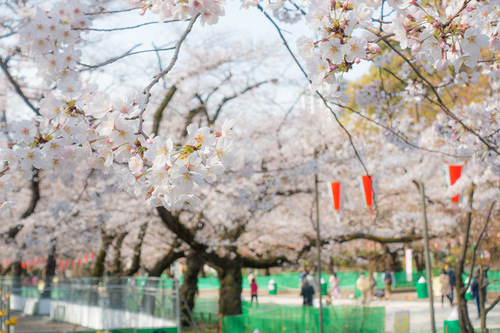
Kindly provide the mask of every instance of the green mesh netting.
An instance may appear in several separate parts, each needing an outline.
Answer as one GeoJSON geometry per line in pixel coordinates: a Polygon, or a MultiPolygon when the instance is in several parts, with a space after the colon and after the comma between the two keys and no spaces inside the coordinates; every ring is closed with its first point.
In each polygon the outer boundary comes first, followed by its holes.
{"type": "MultiPolygon", "coordinates": [[[[251,307],[247,303],[244,307],[244,314],[237,316],[227,316],[222,319],[222,333],[252,333],[257,329],[262,333],[280,332],[313,333],[319,332],[319,309],[308,307],[298,307],[268,304],[251,307]]],[[[381,307],[339,306],[328,306],[323,309],[323,318],[325,332],[350,332],[371,333],[384,332],[385,328],[385,309],[381,307]]]]}

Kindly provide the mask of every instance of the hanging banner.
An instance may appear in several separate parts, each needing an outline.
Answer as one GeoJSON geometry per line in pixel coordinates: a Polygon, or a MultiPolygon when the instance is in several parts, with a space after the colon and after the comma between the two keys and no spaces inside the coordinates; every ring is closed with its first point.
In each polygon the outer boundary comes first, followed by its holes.
{"type": "Polygon", "coordinates": [[[341,186],[341,182],[331,182],[330,185],[333,202],[334,211],[339,212],[341,208],[342,196],[341,186]]]}
{"type": "Polygon", "coordinates": [[[340,223],[340,211],[342,208],[344,199],[344,195],[341,182],[330,182],[329,187],[332,199],[334,212],[336,213],[337,224],[338,223],[340,223]]]}
{"type": "MultiPolygon", "coordinates": [[[[463,165],[456,165],[446,164],[445,169],[446,184],[448,188],[455,184],[458,179],[460,179],[463,169],[463,165]]],[[[455,203],[459,203],[460,199],[460,194],[458,194],[452,197],[451,198],[451,202],[455,203]]]]}
{"type": "Polygon", "coordinates": [[[412,263],[413,261],[412,253],[412,249],[406,249],[405,252],[405,260],[406,276],[406,280],[408,281],[412,281],[413,271],[412,263]]]}
{"type": "Polygon", "coordinates": [[[370,218],[373,214],[373,206],[375,205],[376,195],[376,178],[372,175],[363,175],[359,177],[360,181],[360,186],[365,202],[366,206],[370,208],[370,218]]]}

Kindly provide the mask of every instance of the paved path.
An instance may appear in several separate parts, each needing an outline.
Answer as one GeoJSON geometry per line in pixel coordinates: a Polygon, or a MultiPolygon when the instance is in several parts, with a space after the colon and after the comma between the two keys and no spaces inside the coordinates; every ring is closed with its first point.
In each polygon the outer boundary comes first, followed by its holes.
{"type": "Polygon", "coordinates": [[[26,316],[21,312],[17,311],[13,311],[13,316],[18,316],[18,323],[15,328],[15,333],[22,333],[45,332],[62,332],[67,331],[72,332],[73,330],[77,331],[86,330],[90,330],[77,325],[65,323],[57,323],[52,321],[49,317],[45,316],[26,316]]]}
{"type": "MultiPolygon", "coordinates": [[[[426,300],[411,301],[403,300],[394,300],[390,301],[378,300],[374,300],[369,303],[369,306],[383,306],[386,310],[386,321],[385,332],[394,332],[395,313],[399,311],[410,311],[410,331],[415,331],[430,330],[430,325],[429,302],[426,300]]],[[[259,303],[272,303],[277,304],[302,306],[302,299],[294,295],[276,296],[259,296],[259,303]]],[[[445,305],[445,307],[441,309],[441,303],[435,302],[434,306],[435,308],[436,328],[444,328],[444,322],[448,317],[452,310],[449,305],[445,305]]],[[[500,304],[489,313],[487,322],[489,328],[500,328],[500,304]]],[[[474,326],[480,328],[480,320],[476,318],[477,314],[476,306],[473,301],[469,301],[468,305],[470,317],[474,326]]],[[[359,305],[361,303],[357,300],[351,299],[339,299],[333,304],[347,304],[351,305],[355,304],[359,305]]]]}

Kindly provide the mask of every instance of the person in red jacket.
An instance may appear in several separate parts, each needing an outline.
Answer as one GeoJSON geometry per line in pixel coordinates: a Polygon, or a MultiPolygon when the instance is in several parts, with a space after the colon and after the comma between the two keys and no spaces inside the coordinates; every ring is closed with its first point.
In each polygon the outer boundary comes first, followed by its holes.
{"type": "Polygon", "coordinates": [[[256,303],[258,303],[257,294],[258,289],[257,284],[255,278],[253,278],[250,285],[251,289],[251,303],[253,303],[253,300],[255,297],[256,303]]]}

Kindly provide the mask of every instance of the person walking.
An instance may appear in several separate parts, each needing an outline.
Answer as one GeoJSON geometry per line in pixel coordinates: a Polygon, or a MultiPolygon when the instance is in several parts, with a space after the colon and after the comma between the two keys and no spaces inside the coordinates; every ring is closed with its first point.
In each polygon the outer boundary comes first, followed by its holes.
{"type": "Polygon", "coordinates": [[[441,284],[441,288],[440,288],[442,299],[442,307],[444,307],[444,298],[445,296],[449,299],[450,303],[450,307],[451,305],[452,307],[453,303],[451,296],[452,292],[452,288],[450,282],[450,278],[445,269],[442,269],[439,278],[439,280],[441,284]]]}
{"type": "Polygon", "coordinates": [[[361,295],[362,303],[364,305],[366,304],[368,291],[370,287],[370,282],[369,280],[364,273],[361,273],[360,277],[357,279],[356,284],[356,288],[360,291],[361,295]]]}
{"type": "Polygon", "coordinates": [[[392,275],[388,268],[384,274],[383,280],[384,284],[384,288],[385,296],[386,300],[391,300],[391,291],[392,283],[392,275]]]}
{"type": "Polygon", "coordinates": [[[451,295],[450,294],[452,305],[454,304],[454,290],[456,286],[456,274],[454,269],[449,267],[447,264],[445,267],[446,273],[450,277],[451,295]]]}
{"type": "Polygon", "coordinates": [[[313,286],[310,285],[308,279],[304,279],[301,290],[300,296],[303,296],[303,305],[306,306],[312,306],[313,301],[313,297],[315,293],[313,286]]]}
{"type": "Polygon", "coordinates": [[[483,275],[481,278],[478,272],[474,277],[474,279],[471,284],[471,295],[474,297],[477,309],[478,317],[479,319],[481,315],[481,309],[480,302],[481,304],[480,291],[483,295],[483,309],[485,304],[486,298],[486,286],[488,282],[488,280],[483,271],[483,275]],[[481,281],[482,286],[481,290],[480,290],[479,285],[479,281],[481,281]]]}
{"type": "Polygon", "coordinates": [[[333,300],[336,298],[341,296],[341,292],[339,287],[340,283],[340,279],[337,276],[335,272],[333,272],[329,279],[330,289],[330,295],[331,301],[333,304],[333,300]]]}
{"type": "Polygon", "coordinates": [[[251,284],[250,283],[251,291],[251,303],[253,303],[254,297],[257,305],[258,303],[258,296],[257,298],[258,291],[258,287],[255,278],[253,278],[251,284]]]}

